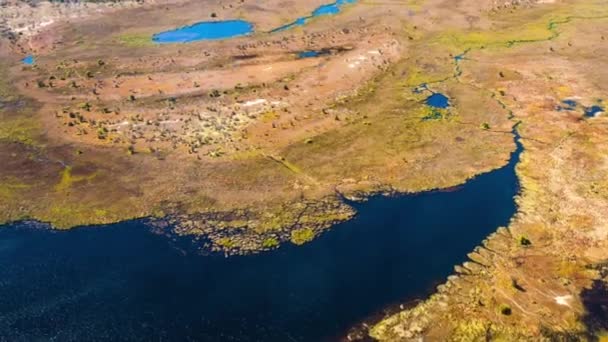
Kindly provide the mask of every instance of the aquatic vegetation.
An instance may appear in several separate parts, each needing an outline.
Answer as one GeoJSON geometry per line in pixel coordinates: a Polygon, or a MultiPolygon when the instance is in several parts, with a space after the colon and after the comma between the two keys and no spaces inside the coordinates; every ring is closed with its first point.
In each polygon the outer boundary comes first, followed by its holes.
{"type": "Polygon", "coordinates": [[[277,238],[273,237],[269,237],[264,240],[262,244],[262,247],[266,249],[271,248],[273,248],[279,246],[279,242],[277,238]]]}
{"type": "Polygon", "coordinates": [[[429,113],[426,115],[422,117],[422,121],[440,120],[441,119],[443,118],[443,114],[442,111],[434,109],[431,109],[429,113]]]}
{"type": "Polygon", "coordinates": [[[313,240],[315,236],[315,235],[314,231],[310,229],[304,228],[305,229],[301,229],[293,230],[291,233],[291,242],[297,245],[302,245],[313,240]]]}
{"type": "Polygon", "coordinates": [[[235,242],[230,238],[229,237],[225,237],[221,238],[214,242],[226,249],[230,249],[234,247],[235,246],[235,242]]]}

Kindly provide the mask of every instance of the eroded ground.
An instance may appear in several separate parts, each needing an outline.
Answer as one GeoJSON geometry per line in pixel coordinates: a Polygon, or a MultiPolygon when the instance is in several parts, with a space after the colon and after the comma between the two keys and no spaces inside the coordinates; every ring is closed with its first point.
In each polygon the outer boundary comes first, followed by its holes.
{"type": "Polygon", "coordinates": [[[237,251],[273,248],[285,240],[303,244],[324,229],[355,214],[340,196],[359,198],[371,193],[415,192],[458,185],[477,174],[504,166],[515,147],[511,130],[517,122],[525,149],[518,171],[523,189],[518,201],[520,209],[511,225],[489,238],[428,302],[389,318],[374,328],[371,335],[383,340],[407,340],[423,335],[431,340],[503,338],[515,340],[573,336],[585,339],[607,327],[586,318],[583,291],[601,277],[601,265],[607,258],[608,160],[606,156],[606,117],[585,115],[594,106],[603,107],[606,96],[605,36],[608,32],[606,1],[544,1],[520,4],[492,1],[362,1],[345,7],[339,15],[314,19],[304,26],[276,33],[266,32],[307,14],[324,2],[271,0],[263,2],[247,1],[171,1],[97,6],[65,20],[60,9],[43,8],[46,18],[35,20],[38,9],[21,9],[10,2],[0,16],[7,33],[0,43],[0,221],[37,219],[61,228],[153,216],[175,222],[179,233],[208,235],[214,248],[237,251]],[[253,36],[221,41],[155,45],[150,38],[155,33],[210,18],[222,19],[242,18],[256,25],[253,36]],[[433,109],[424,103],[431,92],[441,92],[451,99],[448,109],[433,109]],[[325,49],[331,53],[315,58],[297,58],[300,51],[325,49]],[[19,62],[27,52],[36,55],[36,64],[28,67],[19,62]]]}

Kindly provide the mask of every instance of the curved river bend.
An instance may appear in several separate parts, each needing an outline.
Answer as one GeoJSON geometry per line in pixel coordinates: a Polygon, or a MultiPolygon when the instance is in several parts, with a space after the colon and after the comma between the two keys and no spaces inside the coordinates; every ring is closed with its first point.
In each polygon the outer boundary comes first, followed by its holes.
{"type": "Polygon", "coordinates": [[[514,169],[522,149],[519,141],[517,150],[506,167],[480,176],[455,189],[388,198],[378,196],[356,206],[359,213],[354,220],[339,225],[309,244],[301,247],[290,245],[263,254],[225,258],[220,255],[202,256],[189,238],[172,239],[153,233],[140,221],[66,231],[56,231],[19,224],[0,227],[0,340],[17,341],[49,340],[66,341],[164,340],[237,341],[315,341],[334,340],[344,335],[349,327],[389,305],[427,295],[453,271],[453,265],[463,262],[470,251],[499,226],[507,225],[516,209],[513,197],[518,193],[518,183],[514,169]]]}

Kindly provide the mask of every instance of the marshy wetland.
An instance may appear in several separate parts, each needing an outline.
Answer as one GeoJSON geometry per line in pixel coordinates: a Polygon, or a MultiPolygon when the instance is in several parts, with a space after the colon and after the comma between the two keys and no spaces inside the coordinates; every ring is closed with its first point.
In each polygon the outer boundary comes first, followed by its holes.
{"type": "Polygon", "coordinates": [[[418,0],[375,2],[211,1],[169,0],[160,2],[64,3],[9,1],[0,12],[0,197],[0,259],[6,293],[0,324],[5,339],[48,339],[111,340],[119,336],[232,340],[339,340],[362,319],[370,327],[355,334],[390,341],[424,338],[431,340],[596,340],[606,337],[603,303],[608,255],[608,127],[604,110],[607,96],[608,4],[605,0],[477,1],[418,0]],[[419,300],[375,322],[366,318],[410,300],[419,300]],[[243,25],[201,35],[198,29],[230,22],[243,25]],[[518,127],[519,145],[513,142],[513,127],[518,127]],[[50,227],[39,228],[33,221],[49,223],[50,227]]]}

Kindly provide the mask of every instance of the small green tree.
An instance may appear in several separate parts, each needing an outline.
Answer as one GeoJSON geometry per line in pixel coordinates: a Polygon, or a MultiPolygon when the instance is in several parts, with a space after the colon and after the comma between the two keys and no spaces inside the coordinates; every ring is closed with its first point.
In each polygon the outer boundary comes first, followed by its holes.
{"type": "Polygon", "coordinates": [[[501,304],[499,307],[499,311],[502,315],[509,316],[512,314],[512,310],[510,306],[506,304],[501,304]]]}
{"type": "Polygon", "coordinates": [[[279,241],[274,237],[271,237],[267,238],[263,241],[262,246],[263,248],[268,249],[276,247],[279,245],[279,241]]]}
{"type": "Polygon", "coordinates": [[[532,243],[528,238],[524,236],[520,236],[519,239],[519,244],[522,246],[526,247],[531,245],[532,243]]]}

